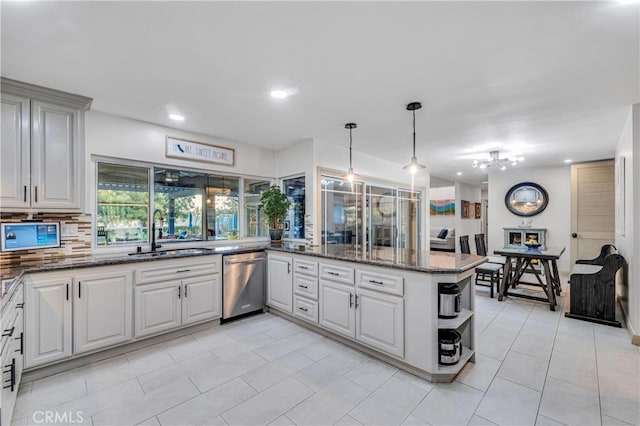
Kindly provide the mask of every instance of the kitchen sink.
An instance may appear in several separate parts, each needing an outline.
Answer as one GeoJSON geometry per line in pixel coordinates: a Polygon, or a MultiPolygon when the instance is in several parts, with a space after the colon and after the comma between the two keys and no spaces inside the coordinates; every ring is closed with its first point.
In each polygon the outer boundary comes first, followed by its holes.
{"type": "Polygon", "coordinates": [[[159,257],[177,255],[194,255],[203,254],[211,252],[211,250],[203,248],[196,248],[194,249],[181,249],[158,251],[150,252],[132,253],[128,254],[131,256],[140,257],[149,257],[147,258],[159,257]]]}

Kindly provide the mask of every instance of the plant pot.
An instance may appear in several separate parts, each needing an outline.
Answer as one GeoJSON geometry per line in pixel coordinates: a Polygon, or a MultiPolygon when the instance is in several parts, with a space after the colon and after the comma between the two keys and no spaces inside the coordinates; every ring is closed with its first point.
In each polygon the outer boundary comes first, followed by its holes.
{"type": "Polygon", "coordinates": [[[269,236],[270,234],[271,241],[281,241],[282,237],[283,230],[281,229],[270,229],[269,232],[269,236]]]}

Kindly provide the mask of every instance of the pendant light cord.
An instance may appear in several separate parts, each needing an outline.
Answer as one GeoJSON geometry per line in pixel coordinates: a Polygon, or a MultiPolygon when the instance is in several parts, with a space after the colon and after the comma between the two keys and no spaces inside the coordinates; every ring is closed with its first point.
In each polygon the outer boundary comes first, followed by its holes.
{"type": "Polygon", "coordinates": [[[415,109],[412,111],[413,115],[413,157],[415,157],[416,144],[416,140],[415,121],[415,109]]]}
{"type": "Polygon", "coordinates": [[[350,134],[350,146],[349,150],[350,162],[350,169],[352,169],[352,129],[350,126],[349,130],[350,134]]]}

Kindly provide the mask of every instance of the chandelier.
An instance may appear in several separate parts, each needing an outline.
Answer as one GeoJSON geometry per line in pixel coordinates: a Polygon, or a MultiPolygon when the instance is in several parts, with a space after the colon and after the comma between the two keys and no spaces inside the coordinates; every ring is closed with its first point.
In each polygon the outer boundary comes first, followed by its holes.
{"type": "Polygon", "coordinates": [[[506,170],[506,163],[511,163],[512,166],[516,166],[520,162],[524,161],[524,157],[518,157],[500,158],[499,151],[490,151],[489,154],[489,159],[482,161],[474,160],[472,164],[473,167],[476,168],[484,169],[492,166],[496,166],[500,168],[500,170],[506,170]]]}

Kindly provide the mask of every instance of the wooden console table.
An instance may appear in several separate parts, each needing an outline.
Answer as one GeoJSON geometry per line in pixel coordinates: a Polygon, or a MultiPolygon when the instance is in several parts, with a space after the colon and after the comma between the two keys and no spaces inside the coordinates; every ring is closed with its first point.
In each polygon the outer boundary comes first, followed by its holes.
{"type": "Polygon", "coordinates": [[[498,300],[502,301],[505,296],[523,297],[535,300],[548,301],[550,306],[550,310],[554,311],[556,304],[556,295],[560,295],[561,289],[557,261],[564,252],[565,248],[550,248],[543,250],[536,250],[524,248],[505,248],[494,251],[494,254],[506,257],[505,268],[499,292],[498,300]],[[527,271],[532,273],[536,276],[537,284],[526,283],[529,285],[536,285],[542,288],[547,298],[523,294],[508,293],[509,287],[514,287],[519,283],[522,276],[527,271]],[[532,260],[540,260],[544,269],[544,276],[531,264],[532,260]],[[511,266],[515,260],[515,267],[511,266]]]}

